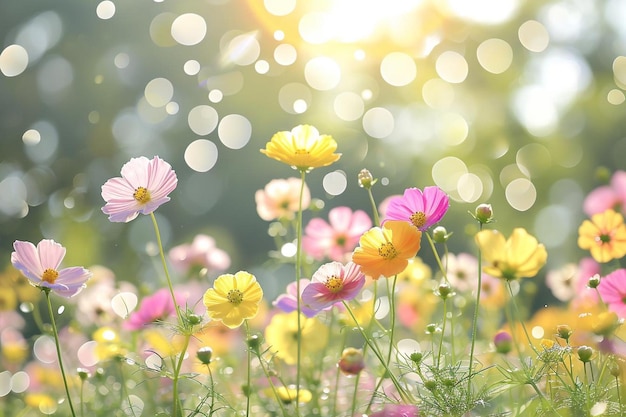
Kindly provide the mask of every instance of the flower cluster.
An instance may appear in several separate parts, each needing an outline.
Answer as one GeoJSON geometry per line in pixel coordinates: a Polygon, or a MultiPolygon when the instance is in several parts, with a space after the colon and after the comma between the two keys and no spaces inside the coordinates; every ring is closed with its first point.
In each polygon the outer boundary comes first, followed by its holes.
{"type": "Polygon", "coordinates": [[[260,152],[299,171],[300,178],[274,179],[255,194],[257,212],[279,247],[291,243],[296,253],[276,251],[271,260],[275,268],[290,264],[295,272],[282,293],[269,296],[277,286],[270,267],[254,265],[230,274],[231,258],[217,239],[202,232],[165,252],[154,212],[169,199],[178,182],[173,166],[156,156],[133,158],[122,167],[120,176],[102,185],[103,212],[111,222],[131,222],[142,214],[152,219],[162,272],[156,273],[154,282],[141,286],[117,280],[114,270],[102,266],[61,268],[67,250],[51,238],[35,244],[17,239],[9,261],[23,277],[1,278],[11,291],[0,296],[0,358],[6,371],[0,372],[0,405],[11,415],[29,416],[38,413],[64,415],[244,416],[383,416],[584,415],[624,416],[624,371],[626,356],[622,323],[626,316],[626,269],[618,264],[626,254],[625,173],[617,171],[609,184],[592,191],[583,204],[589,217],[580,224],[578,246],[590,254],[579,262],[548,268],[548,249],[525,229],[517,227],[507,233],[494,227],[494,211],[490,204],[480,204],[468,220],[475,222],[466,251],[453,253],[447,243],[470,230],[453,235],[444,225],[451,204],[449,196],[437,186],[412,187],[375,205],[372,190],[377,181],[367,169],[358,173],[358,182],[373,202],[370,210],[341,206],[307,212],[313,204],[306,175],[339,160],[336,140],[307,124],[276,133],[260,152]],[[529,308],[541,276],[555,301],[534,312],[529,308]],[[41,315],[38,293],[44,294],[48,314],[41,315]],[[59,295],[64,305],[53,310],[51,294],[59,295]],[[26,330],[28,314],[39,331],[26,330]],[[61,316],[66,306],[76,317],[61,316]]]}

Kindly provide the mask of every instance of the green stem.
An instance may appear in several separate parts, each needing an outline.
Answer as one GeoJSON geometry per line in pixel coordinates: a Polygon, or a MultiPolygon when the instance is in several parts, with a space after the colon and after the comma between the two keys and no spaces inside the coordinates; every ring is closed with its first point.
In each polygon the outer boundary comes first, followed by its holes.
{"type": "Polygon", "coordinates": [[[297,249],[296,254],[296,277],[297,311],[297,352],[296,375],[296,398],[295,407],[296,415],[300,415],[299,410],[299,398],[301,375],[301,356],[302,352],[301,345],[302,326],[301,311],[302,311],[300,282],[302,265],[302,225],[303,203],[303,194],[305,186],[306,171],[300,169],[301,177],[301,184],[299,196],[299,200],[297,217],[296,232],[297,249]]]}
{"type": "Polygon", "coordinates": [[[437,356],[437,368],[440,369],[440,365],[441,355],[443,348],[443,342],[445,335],[446,326],[447,318],[446,319],[447,313],[447,305],[448,307],[447,299],[443,299],[443,320],[442,327],[441,336],[439,340],[439,344],[437,356]]]}
{"type": "Polygon", "coordinates": [[[533,344],[531,340],[523,320],[520,316],[512,289],[510,280],[507,280],[507,288],[508,288],[514,315],[519,322],[522,328],[528,343],[533,351],[534,351],[537,356],[539,353],[533,344]]]}
{"type": "Polygon", "coordinates": [[[621,399],[620,387],[619,382],[619,377],[615,377],[616,383],[616,391],[619,407],[620,411],[620,415],[624,415],[623,405],[621,399]]]}
{"type": "Polygon", "coordinates": [[[174,291],[172,281],[168,269],[159,229],[157,221],[155,216],[153,212],[150,214],[155,232],[158,247],[161,261],[170,294],[172,298],[174,304],[178,319],[179,325],[183,326],[184,323],[181,311],[180,310],[180,306],[178,306],[174,291]]]}
{"type": "MultiPolygon", "coordinates": [[[[468,390],[468,394],[470,398],[472,378],[475,346],[476,338],[478,317],[482,285],[482,252],[479,247],[477,252],[478,274],[478,280],[476,294],[476,300],[473,313],[471,339],[469,363],[468,390]]],[[[483,223],[479,221],[479,230],[481,232],[483,223]]]]}
{"type": "Polygon", "coordinates": [[[184,336],[183,348],[181,350],[175,369],[173,377],[173,416],[176,417],[178,414],[179,408],[180,406],[180,415],[183,416],[183,411],[182,404],[179,404],[179,387],[180,373],[185,356],[186,351],[188,347],[191,335],[189,333],[185,333],[184,336]]]}
{"type": "MultiPolygon", "coordinates": [[[[246,417],[250,417],[250,399],[252,390],[251,389],[251,356],[252,352],[250,347],[248,347],[247,352],[247,364],[246,387],[246,417]]],[[[248,321],[244,319],[246,334],[246,341],[250,340],[250,331],[248,321]]]]}
{"type": "Polygon", "coordinates": [[[72,416],[76,417],[71,397],[63,364],[59,339],[58,332],[50,298],[50,289],[46,288],[41,289],[45,294],[49,313],[56,346],[57,356],[59,363],[65,390],[72,416]]]}
{"type": "Polygon", "coordinates": [[[369,199],[372,207],[372,212],[375,226],[380,226],[380,221],[378,211],[375,200],[372,193],[371,188],[367,188],[368,194],[369,199]]]}

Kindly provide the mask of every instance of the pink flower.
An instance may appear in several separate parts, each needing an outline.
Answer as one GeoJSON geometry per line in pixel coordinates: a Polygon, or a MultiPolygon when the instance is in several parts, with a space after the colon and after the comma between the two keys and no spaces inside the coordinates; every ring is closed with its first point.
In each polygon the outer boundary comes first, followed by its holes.
{"type": "Polygon", "coordinates": [[[602,278],[598,287],[598,290],[603,301],[608,305],[609,309],[616,313],[621,318],[626,318],[626,291],[626,269],[618,269],[602,278]]]}
{"type": "Polygon", "coordinates": [[[358,210],[354,212],[348,207],[337,207],[329,210],[329,223],[322,219],[318,218],[313,218],[307,225],[305,229],[305,235],[302,242],[302,247],[305,252],[317,260],[321,260],[326,257],[334,261],[344,262],[350,260],[353,249],[357,246],[361,235],[372,227],[372,222],[367,214],[363,210],[358,210]]]}
{"type": "Polygon", "coordinates": [[[406,189],[402,197],[397,197],[390,200],[387,208],[384,222],[390,220],[402,220],[407,221],[415,226],[421,231],[425,231],[433,225],[441,220],[449,208],[449,199],[446,193],[436,186],[425,187],[423,192],[417,188],[410,188],[406,189]]]}
{"type": "MultiPolygon", "coordinates": [[[[294,214],[298,211],[299,202],[302,183],[301,179],[293,177],[286,179],[275,179],[271,181],[261,190],[256,191],[255,198],[257,213],[263,220],[270,221],[284,218],[290,220],[294,218],[294,214]]],[[[305,183],[302,192],[302,210],[308,208],[311,200],[310,191],[305,183]]]]}
{"type": "MultiPolygon", "coordinates": [[[[153,295],[145,297],[141,301],[139,309],[131,314],[126,322],[124,322],[124,328],[131,330],[138,330],[150,324],[167,319],[167,318],[176,314],[176,309],[170,293],[168,289],[164,288],[154,293],[153,295]]],[[[183,297],[179,294],[175,293],[177,299],[176,302],[179,306],[184,303],[183,297]]]]}
{"type": "Polygon", "coordinates": [[[443,263],[446,270],[446,277],[454,289],[460,292],[463,292],[471,290],[473,291],[477,289],[478,281],[478,260],[473,255],[466,253],[460,253],[457,255],[450,253],[444,258],[443,263]]]}
{"type": "Polygon", "coordinates": [[[318,311],[331,306],[337,302],[350,300],[354,298],[365,284],[365,276],[361,271],[359,266],[349,261],[345,266],[339,262],[332,262],[322,265],[313,275],[310,284],[306,287],[302,293],[302,300],[305,305],[313,309],[318,311]]]}
{"type": "Polygon", "coordinates": [[[191,244],[182,244],[171,249],[168,254],[171,262],[174,267],[180,271],[188,271],[195,267],[204,268],[211,272],[221,272],[227,270],[230,266],[231,260],[228,254],[224,251],[216,247],[216,242],[212,237],[202,234],[198,234],[194,238],[191,244]]]}
{"type": "Polygon", "coordinates": [[[145,157],[133,158],[122,167],[121,172],[122,177],[110,178],[102,187],[101,196],[107,202],[102,209],[103,213],[108,214],[110,222],[128,222],[137,217],[140,213],[146,215],[151,213],[171,199],[167,196],[177,187],[177,177],[171,165],[156,156],[151,161],[145,157]]]}
{"type": "Polygon", "coordinates": [[[25,277],[29,279],[30,283],[36,287],[49,289],[61,296],[69,298],[75,295],[86,287],[85,283],[92,275],[90,271],[82,267],[73,267],[58,269],[66,253],[66,248],[52,240],[45,239],[40,241],[36,248],[32,243],[23,241],[15,241],[13,246],[15,250],[11,255],[11,261],[14,267],[22,272],[25,277]]]}
{"type": "Polygon", "coordinates": [[[583,207],[584,212],[589,216],[606,211],[608,209],[614,209],[626,213],[626,171],[617,171],[612,175],[610,185],[601,186],[591,191],[584,200],[583,207]]]}
{"type": "MultiPolygon", "coordinates": [[[[280,294],[272,304],[283,312],[288,313],[297,310],[297,282],[291,282],[287,287],[285,294],[280,294]]],[[[308,307],[301,302],[301,313],[310,318],[315,316],[319,311],[308,307]]],[[[310,280],[304,278],[300,280],[300,293],[310,284],[310,280]]]]}
{"type": "Polygon", "coordinates": [[[419,412],[417,406],[413,405],[395,404],[386,404],[382,410],[370,414],[370,417],[419,417],[419,412]]]}
{"type": "Polygon", "coordinates": [[[585,257],[580,260],[578,266],[578,276],[576,280],[576,290],[574,298],[571,301],[573,307],[579,309],[585,309],[598,304],[599,298],[596,290],[588,287],[588,283],[590,278],[597,274],[599,275],[601,271],[601,265],[591,257],[585,257]]]}

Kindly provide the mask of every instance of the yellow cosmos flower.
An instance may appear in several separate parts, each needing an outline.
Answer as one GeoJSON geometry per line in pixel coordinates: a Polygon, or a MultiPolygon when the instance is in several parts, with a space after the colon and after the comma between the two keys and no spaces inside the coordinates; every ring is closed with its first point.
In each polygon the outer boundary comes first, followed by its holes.
{"type": "Polygon", "coordinates": [[[593,215],[590,220],[584,220],[579,229],[578,246],[582,249],[590,250],[591,256],[598,262],[603,263],[623,257],[626,253],[626,227],[623,216],[611,209],[604,212],[593,215]]]}
{"type": "Polygon", "coordinates": [[[389,277],[404,271],[411,258],[415,257],[420,248],[420,241],[422,233],[407,221],[386,221],[383,226],[372,228],[361,236],[359,244],[353,254],[353,262],[361,266],[361,271],[372,278],[377,279],[381,276],[389,277]]]}
{"type": "MultiPolygon", "coordinates": [[[[265,340],[276,357],[281,359],[287,364],[291,365],[296,364],[297,358],[298,330],[297,310],[290,313],[279,313],[273,316],[265,331],[265,340]]],[[[320,320],[314,317],[310,319],[301,314],[300,318],[301,330],[301,353],[303,362],[309,360],[309,354],[319,351],[325,347],[328,341],[328,328],[320,320]]]]}
{"type": "Polygon", "coordinates": [[[482,252],[482,256],[486,263],[483,267],[483,271],[490,275],[508,280],[535,276],[547,261],[547,252],[543,244],[538,243],[537,239],[531,235],[523,228],[515,228],[508,241],[498,230],[483,230],[476,234],[475,240],[482,252]]]}
{"type": "Polygon", "coordinates": [[[308,125],[300,125],[289,131],[283,131],[276,133],[266,145],[265,149],[260,151],[269,157],[289,165],[301,171],[308,171],[312,169],[329,165],[336,161],[340,158],[341,154],[334,153],[337,148],[337,142],[329,135],[320,135],[318,131],[315,127],[308,125]]]}
{"type": "Polygon", "coordinates": [[[218,277],[214,283],[214,287],[206,291],[203,298],[203,302],[206,307],[208,314],[212,319],[222,321],[224,325],[232,329],[238,327],[247,319],[253,318],[258,314],[259,305],[263,296],[263,292],[261,287],[257,281],[255,276],[245,271],[239,271],[235,275],[229,274],[225,274],[218,277]]]}
{"type": "MultiPolygon", "coordinates": [[[[293,386],[286,387],[284,386],[276,387],[276,395],[280,401],[285,404],[289,404],[293,402],[298,398],[300,403],[306,403],[310,402],[312,398],[312,394],[309,390],[303,389],[298,390],[293,386]]],[[[274,393],[272,388],[265,388],[264,393],[268,396],[272,396],[274,393]]]]}

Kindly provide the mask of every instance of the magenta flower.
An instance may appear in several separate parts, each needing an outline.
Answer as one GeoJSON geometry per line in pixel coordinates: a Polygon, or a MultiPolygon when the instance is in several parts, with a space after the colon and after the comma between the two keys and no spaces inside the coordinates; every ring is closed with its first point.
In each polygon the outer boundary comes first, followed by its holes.
{"type": "Polygon", "coordinates": [[[589,216],[606,211],[608,209],[612,209],[626,213],[626,171],[615,171],[611,178],[610,184],[598,187],[591,191],[584,200],[583,207],[584,212],[589,216]]]}
{"type": "Polygon", "coordinates": [[[201,234],[197,234],[194,238],[191,244],[185,244],[179,245],[171,249],[168,254],[170,261],[175,268],[180,271],[189,271],[196,267],[201,268],[205,268],[210,272],[221,272],[226,270],[230,267],[231,261],[228,253],[216,247],[215,239],[207,235],[201,234]]]}
{"type": "Polygon", "coordinates": [[[386,213],[384,222],[390,220],[402,220],[407,221],[417,227],[420,231],[424,231],[428,229],[433,225],[441,220],[449,208],[449,199],[446,193],[436,186],[425,187],[423,192],[417,188],[410,188],[406,189],[402,197],[396,197],[391,199],[386,209],[386,213]]]}
{"type": "Polygon", "coordinates": [[[382,410],[370,414],[370,417],[419,417],[419,412],[417,406],[413,405],[397,404],[386,404],[382,410]]]}
{"type": "Polygon", "coordinates": [[[357,245],[362,234],[369,230],[372,226],[372,222],[367,214],[361,210],[352,211],[349,207],[337,207],[330,210],[328,215],[329,219],[329,223],[320,218],[313,218],[306,226],[302,244],[303,251],[317,260],[322,260],[326,257],[333,261],[344,262],[350,260],[352,252],[357,245]]]}
{"type": "Polygon", "coordinates": [[[349,261],[345,266],[339,262],[332,262],[322,265],[313,275],[310,284],[302,291],[302,301],[306,306],[315,310],[319,311],[331,306],[336,303],[353,299],[359,292],[365,283],[365,276],[361,271],[359,266],[349,261]]]}
{"type": "Polygon", "coordinates": [[[626,318],[626,269],[618,269],[607,275],[602,278],[598,287],[597,288],[603,301],[608,305],[609,309],[617,314],[621,318],[626,318]]]}
{"type": "Polygon", "coordinates": [[[122,177],[110,178],[102,187],[101,196],[107,202],[102,209],[103,213],[108,214],[110,222],[128,222],[136,218],[140,213],[146,215],[152,213],[161,205],[171,200],[168,196],[177,186],[177,177],[170,164],[156,156],[151,161],[145,157],[133,158],[122,167],[121,172],[122,177]]]}
{"type": "MultiPolygon", "coordinates": [[[[144,297],[141,302],[138,310],[132,313],[124,324],[124,328],[131,330],[139,330],[147,325],[162,321],[172,316],[176,315],[176,309],[171,294],[168,289],[164,288],[159,290],[152,295],[144,297]]],[[[183,296],[179,293],[175,293],[177,305],[182,305],[185,301],[183,296]]]]}
{"type": "Polygon", "coordinates": [[[11,261],[14,267],[20,271],[36,287],[43,289],[49,289],[61,296],[69,298],[75,295],[85,287],[86,282],[92,275],[90,271],[82,267],[72,267],[60,269],[60,265],[66,253],[65,247],[48,238],[40,241],[36,248],[32,243],[23,241],[15,241],[13,246],[15,250],[11,255],[11,261]]]}
{"type": "MultiPolygon", "coordinates": [[[[272,304],[285,313],[289,313],[297,310],[297,282],[291,282],[286,289],[286,293],[279,295],[277,298],[272,304]]],[[[301,302],[301,313],[310,318],[314,317],[319,311],[308,307],[301,302]]],[[[310,284],[310,280],[304,278],[300,280],[300,293],[310,284]]]]}

